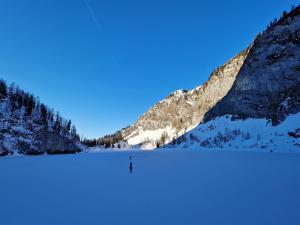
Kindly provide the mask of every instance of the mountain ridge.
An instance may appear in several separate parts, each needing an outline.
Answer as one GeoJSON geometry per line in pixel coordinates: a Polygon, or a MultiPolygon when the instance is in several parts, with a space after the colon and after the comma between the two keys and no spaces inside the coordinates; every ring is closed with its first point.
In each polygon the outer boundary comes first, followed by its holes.
{"type": "Polygon", "coordinates": [[[236,75],[243,64],[244,58],[246,57],[251,46],[240,53],[212,72],[207,82],[191,90],[178,90],[172,93],[167,97],[156,104],[145,113],[131,126],[122,132],[124,139],[131,145],[135,145],[142,141],[146,148],[151,148],[167,143],[158,143],[163,135],[168,136],[162,138],[167,140],[163,142],[169,142],[198,125],[201,121],[208,109],[209,109],[215,105],[217,100],[225,96],[231,87],[236,75]],[[147,134],[143,134],[143,133],[161,129],[157,134],[153,134],[154,137],[147,140],[147,134]],[[144,125],[144,130],[140,129],[144,125]],[[132,139],[134,135],[136,139],[132,139]],[[141,139],[146,138],[146,141],[141,139]]]}
{"type": "MultiPolygon", "coordinates": [[[[250,64],[259,60],[254,57],[264,53],[258,51],[268,50],[271,52],[266,59],[275,63],[285,60],[284,74],[291,66],[288,61],[289,57],[295,61],[295,71],[288,75],[291,80],[298,82],[297,71],[300,71],[300,65],[297,61],[300,57],[297,53],[298,46],[300,38],[300,6],[292,8],[291,12],[288,13],[284,11],[280,19],[272,21],[267,29],[263,32],[258,34],[249,47],[223,65],[217,68],[210,76],[207,82],[190,91],[182,90],[175,91],[167,97],[156,104],[146,112],[132,125],[128,128],[122,131],[123,138],[129,145],[138,145],[146,149],[153,149],[164,145],[174,141],[178,138],[194,128],[199,124],[207,122],[219,116],[224,116],[228,114],[233,115],[232,119],[259,118],[271,119],[273,125],[277,125],[284,121],[284,117],[292,113],[296,113],[300,111],[299,89],[299,83],[295,85],[288,85],[275,95],[272,98],[276,100],[275,106],[271,100],[272,96],[267,97],[262,95],[262,90],[277,86],[281,79],[286,80],[279,75],[274,79],[273,83],[265,82],[259,78],[268,80],[267,76],[258,76],[255,91],[240,99],[234,97],[236,96],[242,96],[237,87],[243,87],[242,82],[247,83],[248,74],[250,69],[258,72],[259,63],[254,64],[253,68],[248,69],[250,64]],[[258,105],[256,111],[246,112],[246,104],[254,104],[258,105]],[[283,102],[291,106],[289,99],[293,99],[293,106],[288,109],[282,106],[283,102]],[[265,99],[261,105],[254,101],[259,99],[263,96],[265,99]],[[225,82],[220,82],[214,85],[214,81],[223,77],[225,82]],[[284,59],[286,46],[290,54],[284,59]],[[253,95],[253,102],[245,101],[253,95]],[[264,113],[261,108],[263,104],[267,107],[264,113]],[[224,71],[231,67],[231,71],[224,74],[224,71]],[[213,89],[215,93],[206,90],[213,89]],[[234,59],[238,61],[234,66],[234,59]],[[217,94],[221,89],[222,93],[217,94]],[[272,50],[274,46],[278,48],[272,50]],[[201,98],[206,100],[201,102],[201,98]],[[240,108],[239,112],[235,112],[240,108]]],[[[271,73],[274,67],[270,65],[266,65],[265,74],[271,73]]]]}

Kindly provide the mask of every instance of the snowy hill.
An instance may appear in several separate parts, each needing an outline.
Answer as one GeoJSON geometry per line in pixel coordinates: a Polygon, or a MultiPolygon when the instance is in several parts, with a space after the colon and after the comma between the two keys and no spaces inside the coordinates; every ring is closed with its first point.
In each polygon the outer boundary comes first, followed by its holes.
{"type": "MultiPolygon", "coordinates": [[[[300,5],[288,13],[284,12],[279,21],[273,21],[265,31],[258,35],[248,48],[214,71],[207,82],[203,85],[189,91],[183,90],[177,91],[158,103],[138,119],[133,125],[122,131],[123,138],[128,144],[140,146],[144,149],[152,149],[171,143],[177,143],[175,139],[182,142],[189,138],[185,134],[194,129],[200,129],[197,125],[207,122],[213,127],[225,123],[230,127],[251,125],[250,121],[260,124],[271,123],[268,127],[268,133],[274,133],[278,128],[277,126],[290,116],[300,111],[300,5]],[[229,116],[232,120],[239,119],[239,123],[229,122],[223,118],[211,122],[214,118],[229,116]],[[243,119],[260,119],[243,121],[243,119]]],[[[300,124],[299,116],[295,116],[295,123],[300,124]]],[[[193,135],[200,136],[199,132],[191,131],[193,135]]],[[[260,141],[252,144],[264,146],[260,141]]],[[[202,136],[208,134],[203,132],[200,140],[204,140],[202,136]]],[[[257,135],[263,136],[266,134],[262,133],[257,135]]],[[[292,144],[293,148],[298,145],[292,144]]],[[[259,129],[258,133],[264,131],[259,129]]]]}
{"type": "Polygon", "coordinates": [[[232,116],[219,117],[206,123],[201,124],[194,129],[164,147],[164,148],[177,149],[192,149],[215,150],[222,150],[237,151],[244,150],[270,152],[300,152],[300,113],[290,116],[283,122],[276,126],[272,126],[271,120],[250,118],[243,120],[232,120],[232,116]]]}
{"type": "Polygon", "coordinates": [[[71,153],[80,151],[80,145],[79,138],[77,134],[75,126],[72,126],[71,121],[63,119],[57,112],[56,114],[45,105],[37,100],[34,96],[23,91],[18,87],[13,84],[8,87],[5,81],[0,80],[0,151],[0,155],[22,154],[33,155],[43,154],[47,152],[48,154],[61,153],[71,153]]]}

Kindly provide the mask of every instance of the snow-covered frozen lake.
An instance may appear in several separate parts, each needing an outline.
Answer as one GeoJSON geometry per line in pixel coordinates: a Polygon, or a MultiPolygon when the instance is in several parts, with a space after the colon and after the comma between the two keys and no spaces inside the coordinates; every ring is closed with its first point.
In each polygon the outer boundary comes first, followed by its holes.
{"type": "Polygon", "coordinates": [[[96,224],[107,225],[245,225],[300,225],[300,154],[261,153],[239,152],[191,152],[175,151],[177,152],[147,152],[97,153],[72,155],[25,157],[12,157],[0,158],[0,225],[92,225],[96,224]],[[128,168],[130,154],[133,158],[134,174],[129,174],[128,168]]]}

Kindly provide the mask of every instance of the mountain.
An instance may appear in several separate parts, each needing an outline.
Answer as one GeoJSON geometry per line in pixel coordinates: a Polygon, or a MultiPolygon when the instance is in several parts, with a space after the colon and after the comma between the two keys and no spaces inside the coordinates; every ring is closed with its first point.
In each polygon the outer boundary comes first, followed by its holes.
{"type": "Polygon", "coordinates": [[[155,147],[158,145],[162,145],[175,139],[196,126],[202,121],[206,112],[210,109],[221,99],[226,95],[231,88],[237,75],[244,63],[244,62],[249,50],[245,50],[225,64],[214,71],[207,82],[203,85],[189,91],[183,90],[176,91],[166,98],[158,103],[142,116],[138,120],[137,122],[125,130],[123,132],[124,139],[131,145],[136,145],[141,144],[145,148],[150,149],[155,147]]]}
{"type": "MultiPolygon", "coordinates": [[[[131,145],[138,145],[145,149],[152,149],[170,143],[171,146],[178,145],[182,146],[182,142],[189,142],[191,135],[201,143],[206,140],[207,133],[198,132],[201,127],[212,128],[216,127],[211,120],[220,118],[228,126],[234,125],[235,130],[236,126],[224,119],[239,120],[240,127],[245,125],[242,120],[253,119],[261,123],[261,118],[267,124],[271,123],[270,132],[285,121],[289,116],[300,112],[300,5],[289,13],[284,12],[279,21],[273,21],[265,31],[257,36],[251,45],[224,65],[216,69],[205,84],[189,91],[183,90],[177,91],[155,105],[137,120],[133,125],[122,131],[123,138],[131,145]]],[[[286,126],[284,135],[293,138],[287,133],[293,133],[297,136],[300,130],[299,117],[296,116],[299,126],[286,126]]],[[[293,139],[292,146],[298,146],[293,139]]],[[[223,124],[216,121],[219,127],[223,124]]],[[[248,137],[248,130],[244,135],[248,137]]]]}
{"type": "Polygon", "coordinates": [[[71,121],[63,118],[57,113],[55,113],[31,94],[25,92],[13,84],[8,87],[4,80],[0,80],[0,153],[1,156],[7,155],[18,154],[35,155],[47,153],[50,154],[71,153],[80,152],[82,147],[74,125],[73,127],[71,121]]]}
{"type": "Polygon", "coordinates": [[[228,114],[240,119],[249,118],[265,118],[271,120],[274,125],[280,124],[288,115],[300,112],[300,6],[288,14],[278,22],[256,38],[251,48],[243,66],[240,71],[233,86],[229,92],[206,116],[206,121],[216,117],[228,114]]]}

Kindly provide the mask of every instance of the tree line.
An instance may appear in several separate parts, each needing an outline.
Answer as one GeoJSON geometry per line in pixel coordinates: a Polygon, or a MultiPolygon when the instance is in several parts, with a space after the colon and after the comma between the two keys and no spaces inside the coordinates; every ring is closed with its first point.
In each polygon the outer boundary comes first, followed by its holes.
{"type": "Polygon", "coordinates": [[[36,123],[44,125],[46,131],[54,131],[64,136],[69,135],[73,138],[79,140],[79,136],[76,129],[75,125],[72,124],[71,120],[67,120],[62,117],[59,112],[54,113],[54,110],[49,108],[44,104],[40,102],[38,98],[33,95],[22,90],[16,85],[12,82],[9,86],[2,78],[0,81],[0,101],[8,100],[8,113],[12,116],[17,111],[23,112],[25,117],[32,117],[36,123]]]}
{"type": "Polygon", "coordinates": [[[113,134],[107,135],[103,137],[96,139],[90,139],[84,138],[82,141],[83,144],[89,147],[102,146],[100,147],[107,148],[121,148],[120,142],[123,141],[123,136],[121,131],[119,131],[113,134]]]}
{"type": "Polygon", "coordinates": [[[275,25],[277,25],[280,21],[285,20],[286,20],[289,15],[290,15],[293,19],[295,15],[296,16],[294,12],[298,9],[299,9],[300,6],[295,7],[297,6],[292,5],[291,10],[289,11],[284,10],[279,17],[280,18],[274,18],[274,20],[270,22],[268,26],[267,25],[267,30],[271,28],[275,25]]]}

